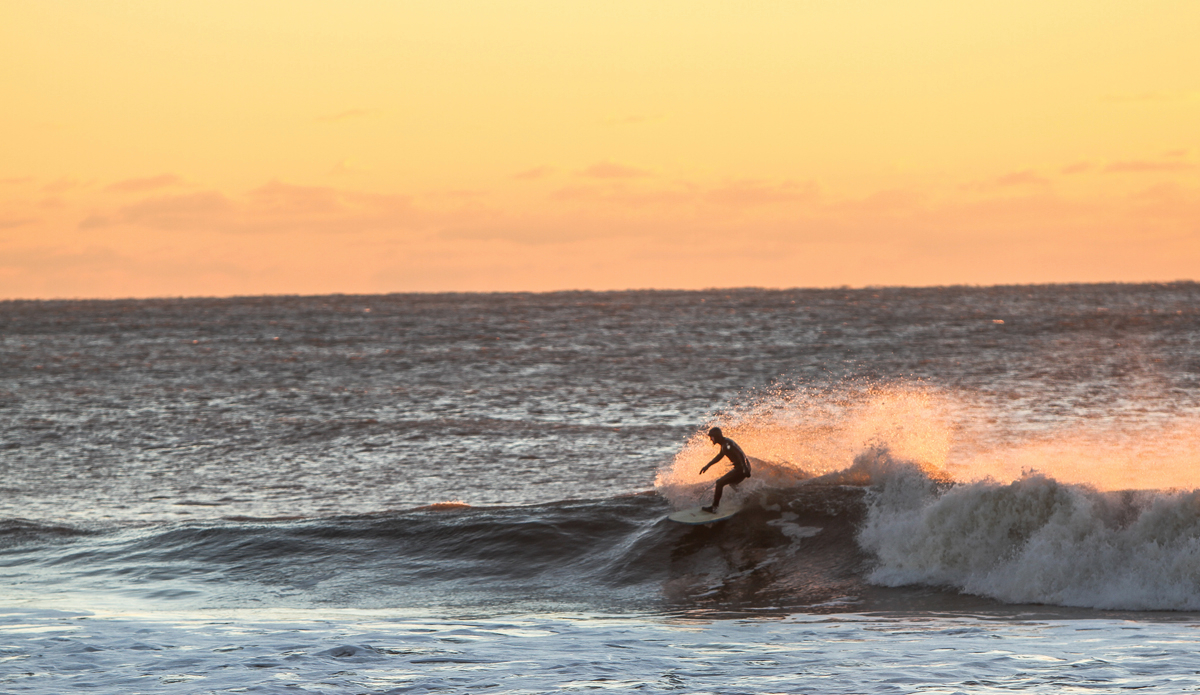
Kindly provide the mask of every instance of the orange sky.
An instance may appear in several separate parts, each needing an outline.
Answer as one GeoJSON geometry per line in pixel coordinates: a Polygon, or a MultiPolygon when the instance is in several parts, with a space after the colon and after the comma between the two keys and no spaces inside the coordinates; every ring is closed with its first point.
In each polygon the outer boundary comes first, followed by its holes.
{"type": "Polygon", "coordinates": [[[7,0],[0,13],[0,298],[101,297],[406,291],[911,285],[1196,279],[1200,271],[1200,3],[1154,1],[869,2],[865,0],[388,2],[7,0]]]}

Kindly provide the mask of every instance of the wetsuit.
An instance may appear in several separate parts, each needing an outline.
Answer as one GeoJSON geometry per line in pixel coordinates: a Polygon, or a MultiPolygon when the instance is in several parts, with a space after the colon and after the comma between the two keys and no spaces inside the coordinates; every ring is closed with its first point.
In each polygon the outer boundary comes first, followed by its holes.
{"type": "Polygon", "coordinates": [[[751,469],[748,459],[738,444],[728,437],[722,437],[721,452],[701,470],[701,474],[714,464],[723,458],[728,458],[734,468],[716,481],[713,503],[708,509],[715,511],[719,504],[724,486],[729,485],[736,485],[751,476],[751,469]]]}

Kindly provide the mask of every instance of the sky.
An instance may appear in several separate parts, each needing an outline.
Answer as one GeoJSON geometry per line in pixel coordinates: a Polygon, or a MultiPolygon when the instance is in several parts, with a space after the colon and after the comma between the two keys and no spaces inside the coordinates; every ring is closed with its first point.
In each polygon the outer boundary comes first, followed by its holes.
{"type": "Polygon", "coordinates": [[[308,0],[0,0],[0,299],[589,289],[974,285],[1200,279],[1200,8],[1194,0],[880,1],[852,0],[514,0],[498,1],[308,0]]]}

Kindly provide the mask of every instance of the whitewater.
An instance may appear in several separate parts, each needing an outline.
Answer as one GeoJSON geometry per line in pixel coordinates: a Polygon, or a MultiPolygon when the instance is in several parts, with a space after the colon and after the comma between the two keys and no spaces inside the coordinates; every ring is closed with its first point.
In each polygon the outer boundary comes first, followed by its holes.
{"type": "Polygon", "coordinates": [[[1062,689],[1177,692],[1200,687],[1196,629],[1200,624],[1200,285],[1175,283],[905,289],[401,295],[0,303],[0,693],[457,692],[976,692],[1062,689]],[[706,528],[672,524],[667,513],[707,502],[725,463],[698,474],[716,450],[704,434],[720,425],[752,458],[754,476],[727,493],[746,506],[735,518],[706,528]]]}

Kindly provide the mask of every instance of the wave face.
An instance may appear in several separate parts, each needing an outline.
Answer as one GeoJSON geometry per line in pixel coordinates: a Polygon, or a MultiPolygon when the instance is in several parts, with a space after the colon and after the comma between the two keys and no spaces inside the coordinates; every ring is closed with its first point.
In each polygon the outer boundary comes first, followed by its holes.
{"type": "Polygon", "coordinates": [[[990,611],[1023,604],[1121,610],[1200,611],[1200,492],[1105,492],[1032,474],[1012,482],[951,483],[879,449],[862,454],[847,473],[870,481],[865,485],[843,485],[816,480],[742,495],[747,508],[726,523],[691,528],[665,520],[670,505],[653,494],[525,507],[425,509],[399,513],[306,520],[196,522],[163,528],[87,530],[10,520],[0,526],[0,564],[16,598],[89,595],[96,604],[163,600],[182,608],[232,608],[256,606],[485,609],[490,612],[566,610],[735,611],[799,611],[816,612],[902,610],[990,611]]]}
{"type": "Polygon", "coordinates": [[[135,529],[75,530],[13,521],[6,527],[19,530],[0,536],[0,563],[17,592],[46,597],[88,594],[96,603],[167,599],[179,607],[330,606],[365,608],[485,608],[489,610],[690,610],[700,608],[747,610],[854,599],[863,561],[853,536],[863,509],[863,489],[813,486],[760,496],[732,522],[710,527],[686,527],[664,519],[670,508],[654,494],[509,508],[432,508],[399,513],[307,520],[205,522],[135,529]],[[120,584],[120,596],[105,595],[120,584]]]}

